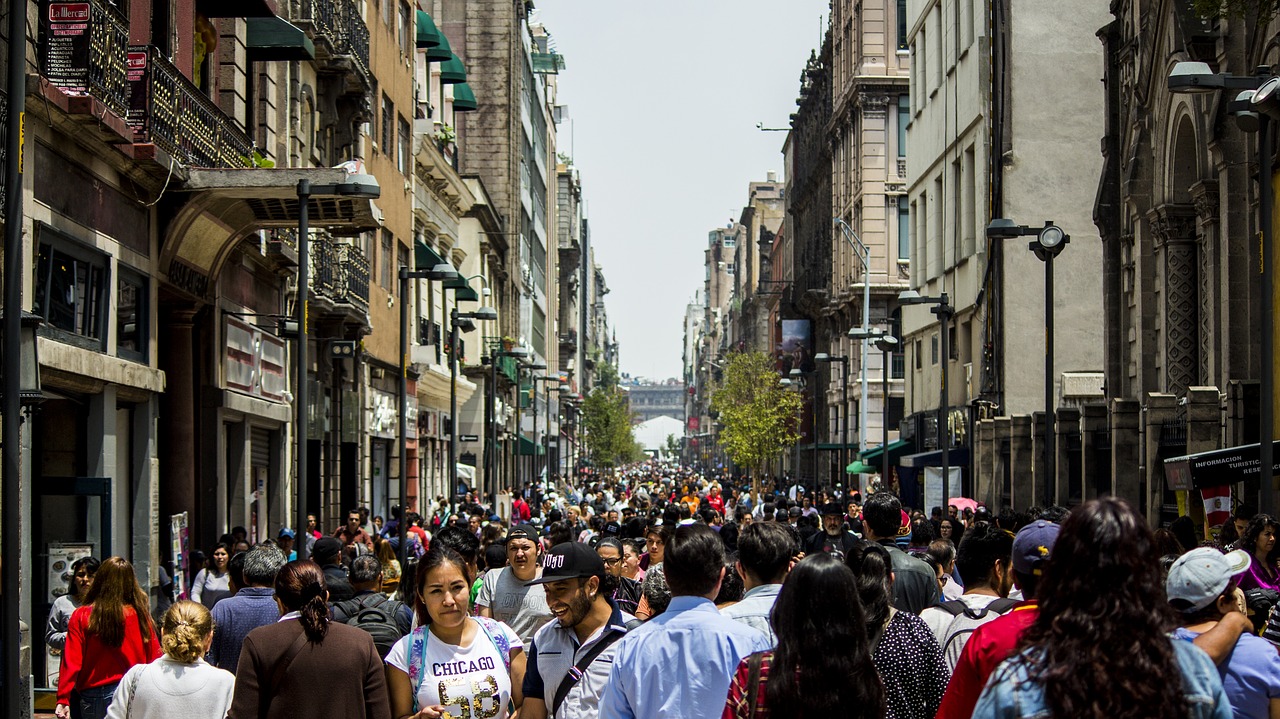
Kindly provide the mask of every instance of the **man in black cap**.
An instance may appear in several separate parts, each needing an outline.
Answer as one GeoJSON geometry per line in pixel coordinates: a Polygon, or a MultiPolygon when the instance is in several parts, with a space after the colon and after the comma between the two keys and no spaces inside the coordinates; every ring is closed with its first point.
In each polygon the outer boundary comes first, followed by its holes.
{"type": "Polygon", "coordinates": [[[535,631],[552,618],[542,586],[529,583],[541,576],[542,569],[539,565],[539,533],[531,524],[518,524],[508,532],[506,545],[508,565],[497,572],[486,572],[475,600],[475,609],[481,615],[507,623],[526,643],[531,640],[535,631]]]}
{"type": "Polygon", "coordinates": [[[822,531],[816,532],[805,541],[804,547],[805,553],[832,552],[839,552],[842,556],[848,552],[858,540],[854,534],[844,529],[844,510],[839,504],[834,502],[823,505],[821,512],[822,516],[822,531]]]}
{"type": "Polygon", "coordinates": [[[527,662],[523,683],[524,700],[520,716],[525,719],[544,719],[551,716],[593,719],[599,716],[599,702],[609,678],[615,642],[638,622],[610,600],[616,581],[597,554],[583,543],[567,542],[555,546],[544,555],[542,575],[529,584],[543,584],[548,603],[556,619],[540,628],[526,648],[527,662]]]}
{"type": "Polygon", "coordinates": [[[311,559],[320,565],[324,573],[330,603],[341,602],[350,599],[356,594],[348,578],[347,572],[340,559],[343,549],[343,541],[334,537],[323,537],[316,540],[311,551],[311,559]]]}

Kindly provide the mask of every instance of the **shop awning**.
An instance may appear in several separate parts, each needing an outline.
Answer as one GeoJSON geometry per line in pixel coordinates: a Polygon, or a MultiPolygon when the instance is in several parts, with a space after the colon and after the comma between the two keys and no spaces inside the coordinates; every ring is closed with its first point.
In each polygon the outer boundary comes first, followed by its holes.
{"type": "Polygon", "coordinates": [[[447,264],[445,259],[438,254],[433,248],[421,241],[415,242],[415,269],[422,270],[429,270],[440,264],[447,264]]]}
{"type": "MultiPolygon", "coordinates": [[[[941,467],[943,456],[940,450],[932,451],[903,456],[899,462],[900,466],[911,468],[941,467]]],[[[970,453],[968,447],[957,447],[951,449],[949,453],[949,467],[955,467],[966,466],[969,462],[970,453]]]]}
{"type": "Polygon", "coordinates": [[[459,277],[453,280],[449,280],[443,283],[443,288],[455,290],[454,291],[456,301],[463,302],[478,302],[481,297],[463,278],[459,277]]]}
{"type": "Polygon", "coordinates": [[[453,85],[453,108],[455,112],[460,112],[473,111],[478,109],[478,104],[473,91],[467,83],[460,83],[453,85]]]}
{"type": "Polygon", "coordinates": [[[874,465],[868,465],[859,459],[848,465],[845,470],[849,474],[871,474],[878,473],[880,468],[874,465]]]}
{"type": "MultiPolygon", "coordinates": [[[[888,445],[889,458],[892,466],[898,464],[903,456],[913,453],[915,445],[911,440],[897,440],[888,445]]],[[[874,466],[882,466],[885,446],[879,446],[865,451],[860,454],[860,458],[864,463],[874,466]]]]}
{"type": "Polygon", "coordinates": [[[536,455],[540,456],[546,453],[542,446],[523,436],[519,436],[518,454],[522,456],[531,456],[536,455]]]}
{"type": "Polygon", "coordinates": [[[442,31],[438,35],[439,42],[436,46],[427,48],[425,55],[428,62],[446,62],[454,57],[451,47],[447,38],[442,31]]]}
{"type": "Polygon", "coordinates": [[[467,82],[467,74],[466,67],[462,61],[455,55],[451,59],[442,64],[440,77],[443,84],[455,84],[467,82]]]}
{"type": "Polygon", "coordinates": [[[304,31],[280,17],[247,17],[246,48],[249,61],[300,61],[313,60],[315,56],[314,42],[307,38],[304,31]]]}
{"type": "Polygon", "coordinates": [[[435,47],[439,45],[442,36],[430,14],[424,11],[418,10],[416,16],[416,47],[419,49],[426,49],[435,47]]]}

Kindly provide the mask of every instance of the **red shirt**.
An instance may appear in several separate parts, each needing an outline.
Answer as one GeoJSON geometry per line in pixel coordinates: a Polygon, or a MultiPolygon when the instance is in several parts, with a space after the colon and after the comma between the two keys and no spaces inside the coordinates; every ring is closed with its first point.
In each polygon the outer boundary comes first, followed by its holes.
{"type": "Polygon", "coordinates": [[[721,719],[752,719],[769,716],[766,700],[765,689],[773,654],[772,650],[763,653],[760,670],[759,680],[755,687],[748,686],[750,678],[749,655],[741,660],[730,684],[726,704],[721,715],[721,719]],[[750,716],[750,696],[753,691],[756,695],[757,703],[755,709],[755,717],[750,716]]]}
{"type": "Polygon", "coordinates": [[[724,515],[724,505],[723,498],[717,494],[713,496],[709,496],[706,501],[711,507],[721,514],[724,515]]]}
{"type": "Polygon", "coordinates": [[[143,641],[137,615],[130,606],[124,608],[125,631],[121,647],[110,647],[88,630],[92,606],[86,605],[77,609],[69,620],[67,641],[64,650],[57,693],[57,704],[69,705],[72,692],[118,682],[129,668],[136,664],[149,663],[160,656],[162,652],[154,627],[150,627],[150,617],[145,618],[151,631],[149,642],[143,641]]]}
{"type": "Polygon", "coordinates": [[[513,512],[517,521],[528,521],[531,517],[531,509],[527,503],[522,498],[518,497],[513,503],[513,512]]]}
{"type": "Polygon", "coordinates": [[[412,524],[407,531],[412,533],[418,537],[424,552],[428,550],[429,544],[426,531],[422,528],[412,524]]]}
{"type": "Polygon", "coordinates": [[[1004,615],[978,627],[972,634],[966,644],[954,670],[935,719],[969,719],[984,688],[988,679],[1001,662],[1011,655],[1025,629],[1035,622],[1038,615],[1038,606],[1034,599],[1020,603],[1004,615]]]}

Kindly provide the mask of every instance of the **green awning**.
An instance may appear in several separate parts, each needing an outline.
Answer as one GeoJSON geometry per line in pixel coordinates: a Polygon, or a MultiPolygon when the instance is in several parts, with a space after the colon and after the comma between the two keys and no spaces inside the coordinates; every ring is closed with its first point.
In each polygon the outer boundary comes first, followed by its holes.
{"type": "Polygon", "coordinates": [[[435,47],[440,44],[442,35],[435,24],[431,15],[426,12],[419,10],[416,17],[416,47],[419,49],[427,49],[435,47]]]}
{"type": "Polygon", "coordinates": [[[850,474],[871,474],[878,473],[879,469],[877,467],[864,464],[860,459],[850,464],[846,467],[846,472],[850,474]]]}
{"type": "Polygon", "coordinates": [[[522,456],[532,456],[536,455],[540,456],[545,454],[544,447],[523,436],[519,436],[519,441],[518,454],[522,456]]]}
{"type": "Polygon", "coordinates": [[[478,106],[476,98],[468,83],[460,83],[453,86],[453,108],[455,112],[464,112],[477,110],[478,106]]]}
{"type": "Polygon", "coordinates": [[[454,291],[456,301],[463,302],[478,302],[480,298],[479,294],[467,283],[460,277],[454,280],[448,280],[443,283],[443,288],[455,290],[454,291]]]}
{"type": "Polygon", "coordinates": [[[415,269],[420,270],[429,270],[440,264],[447,264],[445,259],[438,254],[435,250],[423,242],[419,241],[415,243],[415,269]]]}
{"type": "Polygon", "coordinates": [[[443,32],[438,33],[439,44],[426,50],[426,58],[428,62],[446,62],[454,56],[447,38],[443,32]]]}
{"type": "MultiPolygon", "coordinates": [[[[907,440],[897,440],[888,445],[889,458],[892,465],[897,465],[902,457],[914,451],[914,443],[907,440]]],[[[885,447],[881,446],[870,449],[860,454],[860,459],[866,464],[878,467],[883,465],[883,453],[885,447]]]]}
{"type": "Polygon", "coordinates": [[[463,83],[467,81],[466,65],[455,55],[451,59],[445,62],[441,67],[441,73],[440,77],[443,84],[452,84],[463,83]]]}
{"type": "Polygon", "coordinates": [[[313,42],[307,38],[304,31],[285,20],[278,17],[246,17],[246,48],[247,56],[250,61],[297,61],[315,60],[315,50],[313,42]]]}

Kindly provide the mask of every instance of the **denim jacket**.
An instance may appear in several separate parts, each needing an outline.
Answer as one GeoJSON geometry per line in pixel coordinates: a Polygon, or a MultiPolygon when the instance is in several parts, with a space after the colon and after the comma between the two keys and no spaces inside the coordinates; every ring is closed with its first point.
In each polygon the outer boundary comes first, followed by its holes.
{"type": "MultiPolygon", "coordinates": [[[[1029,681],[1026,664],[1019,656],[1006,661],[995,671],[979,699],[973,714],[973,719],[1046,719],[1052,715],[1045,704],[1042,687],[1029,681]]],[[[1205,653],[1189,642],[1172,639],[1177,661],[1183,677],[1185,694],[1191,709],[1189,716],[1193,719],[1232,719],[1233,714],[1216,667],[1205,653]]]]}

